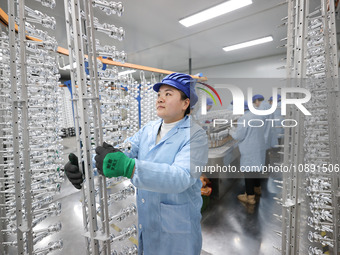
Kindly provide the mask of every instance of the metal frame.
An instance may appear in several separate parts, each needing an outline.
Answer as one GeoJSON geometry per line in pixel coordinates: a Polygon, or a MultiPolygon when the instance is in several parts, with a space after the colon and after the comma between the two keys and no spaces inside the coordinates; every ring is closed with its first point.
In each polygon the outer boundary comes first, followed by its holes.
{"type": "MultiPolygon", "coordinates": [[[[3,148],[4,149],[5,148],[4,141],[4,135],[5,133],[1,124],[0,126],[0,166],[1,166],[5,167],[4,162],[5,164],[3,148]]],[[[7,229],[7,225],[5,222],[6,210],[5,206],[0,206],[0,227],[3,231],[7,229]]],[[[0,254],[4,254],[7,253],[7,247],[2,243],[4,242],[8,239],[5,234],[1,230],[0,232],[0,254]]],[[[5,176],[4,171],[0,171],[0,190],[1,194],[5,190],[4,185],[5,187],[5,176]]],[[[0,122],[3,123],[5,118],[3,116],[5,109],[4,108],[0,108],[1,115],[0,116],[0,122]]],[[[4,205],[6,200],[5,195],[0,194],[0,205],[4,205]]],[[[5,103],[5,99],[0,98],[0,104],[5,103]]],[[[0,23],[0,37],[2,34],[2,27],[0,23]]],[[[0,83],[0,87],[1,91],[3,89],[3,85],[1,84],[0,83]]],[[[3,70],[0,70],[0,75],[3,75],[3,70]]],[[[0,43],[3,48],[3,41],[0,41],[0,43]]]]}
{"type": "MultiPolygon", "coordinates": [[[[72,22],[74,41],[74,52],[77,65],[76,71],[79,91],[78,97],[79,109],[80,109],[79,114],[76,118],[80,122],[79,127],[81,127],[80,141],[83,147],[77,151],[78,157],[78,163],[81,169],[86,175],[84,188],[85,194],[85,198],[83,201],[87,207],[88,220],[87,225],[88,226],[87,231],[84,235],[89,237],[90,249],[92,250],[92,254],[99,255],[99,243],[97,239],[98,223],[96,213],[96,205],[94,193],[94,188],[93,175],[90,152],[91,150],[89,125],[87,112],[88,108],[87,100],[87,86],[84,62],[84,46],[82,38],[82,20],[80,12],[80,2],[77,0],[71,0],[71,5],[72,15],[74,15],[74,19],[72,22]],[[82,169],[82,162],[84,162],[85,169],[82,169]]],[[[65,0],[65,6],[68,6],[68,2],[65,0]]],[[[73,91],[75,91],[75,87],[73,87],[73,91]]],[[[79,129],[75,131],[78,133],[79,129]]]]}
{"type": "MultiPolygon", "coordinates": [[[[28,86],[32,86],[27,79],[29,75],[27,65],[28,52],[27,49],[26,33],[25,0],[18,1],[8,1],[8,34],[9,42],[8,49],[10,53],[10,58],[9,65],[10,95],[8,99],[8,104],[11,108],[10,110],[11,116],[9,116],[11,123],[11,127],[5,127],[12,131],[13,140],[9,147],[13,149],[12,156],[3,155],[8,153],[8,147],[0,152],[2,165],[6,167],[10,167],[9,163],[4,160],[4,156],[13,160],[13,168],[8,170],[14,175],[12,184],[12,178],[7,180],[2,170],[1,173],[3,183],[10,180],[10,186],[14,186],[13,191],[7,195],[6,189],[2,190],[0,198],[1,202],[1,220],[6,220],[15,221],[14,226],[9,226],[1,222],[2,226],[0,236],[0,253],[5,254],[9,252],[13,252],[13,248],[8,248],[8,245],[15,246],[16,254],[35,254],[44,251],[50,250],[51,247],[34,250],[34,243],[38,242],[44,237],[41,235],[34,235],[33,228],[33,216],[38,214],[46,208],[34,210],[32,203],[38,201],[45,206],[49,201],[43,201],[44,198],[35,196],[32,190],[32,184],[37,185],[32,178],[32,174],[37,172],[37,169],[32,169],[31,160],[32,156],[31,152],[30,135],[31,126],[29,124],[29,118],[34,114],[29,112],[29,100],[31,95],[28,86]],[[15,201],[14,205],[5,204],[9,197],[15,201]],[[12,237],[16,237],[15,241],[8,241],[6,234],[11,234],[12,237]],[[14,24],[16,20],[19,24],[14,24]],[[6,211],[9,206],[10,211],[6,211]],[[13,211],[14,215],[9,214],[13,211]],[[17,53],[19,48],[20,54],[17,53]],[[15,232],[11,229],[14,228],[15,232]]],[[[3,134],[1,129],[1,147],[3,147],[3,134]]],[[[60,241],[54,248],[59,248],[63,246],[60,241]]],[[[58,184],[58,180],[53,178],[54,184],[58,184]]],[[[39,222],[45,218],[41,217],[39,222]]],[[[7,145],[9,139],[6,138],[7,145]]],[[[35,152],[39,150],[34,148],[35,152]]]]}
{"type": "MultiPolygon", "coordinates": [[[[26,74],[27,72],[25,64],[21,64],[20,69],[21,81],[21,89],[19,92],[17,84],[18,79],[17,75],[16,50],[17,49],[15,36],[15,22],[16,12],[15,7],[16,5],[14,1],[9,1],[8,5],[9,13],[9,28],[10,60],[10,70],[12,109],[13,144],[14,169],[15,183],[16,205],[17,239],[18,254],[32,254],[33,250],[32,219],[32,207],[30,168],[29,143],[28,116],[26,78],[26,74]],[[19,120],[20,119],[22,124],[23,154],[23,175],[25,182],[25,191],[22,196],[22,184],[21,173],[22,172],[19,152],[20,152],[19,139],[19,120]],[[21,119],[19,116],[19,109],[21,109],[21,119]],[[25,220],[23,218],[24,214],[26,215],[25,220]]],[[[24,41],[26,37],[25,34],[25,26],[19,25],[19,45],[21,50],[20,61],[22,63],[26,63],[26,47],[24,41]]],[[[24,0],[19,2],[18,9],[18,14],[19,24],[24,24],[24,0]]]]}
{"type": "MultiPolygon", "coordinates": [[[[91,133],[90,122],[87,112],[89,109],[93,109],[94,117],[93,121],[94,127],[94,137],[95,146],[101,145],[103,141],[103,135],[101,126],[101,122],[99,92],[97,70],[97,59],[95,47],[94,27],[93,20],[92,2],[86,1],[71,0],[71,15],[66,7],[65,12],[67,19],[67,24],[72,25],[74,40],[71,42],[71,34],[68,25],[67,27],[70,64],[74,62],[72,55],[74,54],[78,69],[71,69],[71,75],[73,98],[75,113],[75,121],[77,141],[77,151],[80,167],[83,160],[85,167],[84,172],[86,177],[83,189],[83,211],[85,232],[84,235],[88,243],[88,254],[111,254],[109,224],[107,187],[105,178],[99,176],[99,193],[100,213],[101,224],[97,221],[95,192],[91,153],[91,133]],[[90,94],[88,90],[87,78],[84,65],[85,53],[88,55],[88,67],[90,79],[90,94]],[[85,25],[80,14],[81,6],[85,8],[85,25]],[[87,42],[84,42],[82,36],[86,34],[87,42]],[[77,80],[78,89],[74,86],[77,80]],[[74,71],[76,71],[77,79],[74,76],[74,71]],[[81,127],[81,133],[79,136],[79,127],[81,127]],[[79,146],[82,142],[82,147],[79,146]],[[99,225],[102,228],[98,229],[99,225]]],[[[65,6],[68,6],[69,0],[64,0],[65,6]]]]}
{"type": "MultiPolygon", "coordinates": [[[[5,218],[6,213],[6,209],[3,205],[4,205],[6,200],[4,195],[1,194],[5,190],[4,186],[5,180],[5,175],[1,168],[0,174],[0,203],[0,226],[1,230],[3,230],[7,229],[4,218],[5,218]]],[[[4,153],[2,152],[4,148],[5,147],[3,143],[4,139],[3,140],[4,135],[4,131],[2,129],[2,125],[0,125],[0,166],[4,166],[4,153]]],[[[6,247],[2,243],[8,240],[3,232],[4,231],[0,231],[0,254],[4,254],[8,252],[7,251],[6,247]]],[[[0,122],[3,123],[4,121],[3,115],[4,109],[0,109],[1,114],[0,118],[0,122]]],[[[0,106],[3,101],[4,100],[0,98],[0,106]]],[[[0,71],[0,75],[3,75],[1,69],[0,71]]],[[[0,83],[0,88],[2,91],[2,87],[0,83]]]]}
{"type": "Polygon", "coordinates": [[[18,227],[22,226],[23,221],[22,216],[22,206],[21,187],[20,166],[19,143],[19,118],[18,113],[19,109],[19,100],[17,84],[17,68],[15,60],[16,58],[16,52],[15,29],[15,1],[8,1],[9,17],[9,33],[10,55],[11,62],[10,65],[11,88],[12,108],[12,116],[13,138],[13,143],[14,174],[15,181],[16,201],[17,204],[16,209],[16,220],[18,229],[17,234],[17,248],[18,254],[24,254],[23,230],[18,227]]]}
{"type": "MultiPolygon", "coordinates": [[[[96,42],[95,38],[93,18],[93,7],[91,2],[83,0],[83,4],[85,12],[85,16],[89,19],[85,19],[86,31],[87,41],[88,39],[87,48],[88,59],[89,63],[88,68],[90,76],[90,87],[92,96],[91,101],[94,114],[94,140],[96,146],[102,145],[103,141],[103,133],[101,125],[100,103],[99,96],[98,72],[97,67],[96,42]]],[[[108,208],[108,200],[106,180],[103,176],[99,176],[99,193],[100,215],[102,224],[101,231],[101,236],[99,240],[103,240],[103,247],[104,253],[111,254],[110,241],[109,221],[108,208]]]]}
{"type": "MultiPolygon", "coordinates": [[[[78,154],[78,159],[81,154],[81,142],[79,130],[80,130],[78,107],[79,98],[78,93],[75,82],[75,74],[76,70],[71,63],[70,68],[71,79],[72,93],[72,100],[74,107],[73,106],[74,114],[75,129],[76,139],[76,147],[78,154]]],[[[71,38],[71,33],[70,29],[71,19],[68,9],[69,8],[65,8],[65,12],[66,24],[70,25],[66,25],[67,37],[68,47],[70,52],[74,51],[75,47],[74,42],[71,38]]],[[[82,205],[83,221],[83,225],[86,232],[88,231],[88,225],[89,217],[86,208],[85,193],[85,189],[82,189],[81,194],[82,205]]],[[[88,255],[90,254],[90,242],[86,236],[85,239],[87,246],[86,250],[88,255]]],[[[69,62],[74,64],[74,60],[72,54],[69,54],[69,62]]],[[[64,6],[68,6],[68,0],[64,0],[64,6]]],[[[80,167],[82,167],[81,159],[80,161],[80,167]]],[[[78,163],[79,165],[79,160],[78,163]]]]}
{"type": "MultiPolygon", "coordinates": [[[[323,23],[323,36],[325,48],[325,58],[327,90],[328,112],[328,127],[330,150],[330,157],[329,164],[335,166],[339,166],[340,145],[339,133],[340,125],[340,99],[338,77],[338,66],[335,21],[334,1],[320,0],[322,13],[320,17],[323,23]]],[[[305,80],[307,76],[307,39],[309,13],[309,0],[288,0],[288,26],[287,49],[287,86],[300,87],[306,87],[305,80]]],[[[297,172],[283,173],[282,214],[282,254],[307,254],[300,245],[305,237],[301,231],[308,224],[302,220],[301,210],[306,208],[305,201],[305,194],[300,191],[304,185],[303,181],[305,174],[297,172]]],[[[294,129],[285,129],[284,164],[289,166],[291,164],[296,166],[302,164],[314,162],[305,162],[303,146],[305,142],[304,133],[304,119],[301,113],[296,110],[290,109],[288,113],[290,118],[297,119],[299,123],[299,127],[294,129]]],[[[328,174],[331,181],[332,202],[333,214],[333,227],[332,242],[334,246],[330,248],[334,255],[340,253],[339,244],[340,217],[339,213],[340,181],[339,174],[335,172],[328,174]]]]}
{"type": "MultiPolygon", "coordinates": [[[[301,203],[300,188],[302,180],[300,172],[293,169],[288,173],[284,173],[283,177],[282,212],[282,254],[298,254],[299,246],[299,240],[301,203]]],[[[287,87],[301,87],[303,82],[304,72],[303,66],[304,52],[303,44],[305,27],[303,21],[305,17],[305,3],[302,1],[289,0],[288,3],[288,17],[287,56],[287,87]],[[302,38],[298,43],[296,38],[302,38]]],[[[298,120],[300,126],[290,129],[285,129],[284,150],[284,165],[289,168],[291,164],[297,166],[303,162],[303,142],[302,138],[303,130],[303,115],[297,110],[290,107],[288,112],[289,118],[298,120]]]]}
{"type": "Polygon", "coordinates": [[[22,116],[21,123],[22,121],[23,157],[24,172],[25,192],[24,196],[25,198],[25,209],[26,217],[25,222],[22,222],[22,226],[20,230],[26,233],[26,240],[27,248],[26,253],[32,254],[33,250],[33,244],[32,221],[32,202],[31,191],[30,152],[29,136],[28,121],[28,96],[26,84],[27,84],[27,65],[22,63],[26,63],[26,46],[24,41],[26,38],[25,26],[22,24],[25,24],[25,1],[19,1],[19,43],[21,52],[20,56],[20,60],[21,66],[20,65],[21,83],[21,106],[22,116]]]}
{"type": "Polygon", "coordinates": [[[84,162],[85,169],[83,169],[86,178],[82,189],[83,199],[83,218],[85,231],[84,235],[87,243],[87,254],[104,254],[108,255],[112,254],[111,246],[111,242],[127,237],[127,233],[134,234],[133,227],[126,233],[121,234],[117,236],[110,234],[110,227],[109,223],[110,219],[108,208],[110,199],[107,192],[107,186],[110,181],[101,176],[98,177],[99,183],[94,186],[94,178],[92,162],[93,149],[103,143],[103,124],[101,114],[101,103],[99,97],[99,76],[98,72],[97,61],[103,61],[97,56],[95,34],[96,27],[94,23],[93,2],[84,0],[64,0],[64,5],[68,8],[70,2],[71,10],[65,7],[66,26],[68,38],[69,57],[70,63],[76,62],[77,68],[71,68],[71,79],[73,96],[75,125],[76,127],[77,151],[79,167],[84,162]],[[86,75],[84,61],[86,58],[88,62],[88,75],[86,75]],[[73,33],[71,36],[71,28],[73,33]]]}

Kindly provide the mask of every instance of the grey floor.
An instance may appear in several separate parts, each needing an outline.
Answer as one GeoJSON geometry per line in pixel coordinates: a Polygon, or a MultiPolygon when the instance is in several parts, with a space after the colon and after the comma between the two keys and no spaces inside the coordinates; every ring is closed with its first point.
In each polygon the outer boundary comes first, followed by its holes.
{"type": "Polygon", "coordinates": [[[281,224],[273,214],[281,215],[281,206],[276,203],[273,197],[277,196],[280,191],[273,182],[274,178],[270,177],[261,182],[263,194],[258,200],[258,204],[254,205],[247,205],[237,200],[237,195],[244,192],[244,180],[235,180],[233,184],[230,188],[229,192],[219,200],[212,200],[209,208],[203,214],[202,222],[203,248],[202,254],[223,255],[272,255],[281,253],[275,247],[281,247],[281,237],[277,234],[281,229],[281,224]]]}
{"type": "MultiPolygon", "coordinates": [[[[235,180],[226,194],[219,200],[212,200],[209,206],[202,216],[202,225],[203,247],[201,255],[226,255],[230,254],[237,255],[267,255],[280,254],[273,246],[280,247],[280,238],[274,231],[280,231],[280,222],[276,220],[273,214],[281,214],[281,208],[272,197],[279,196],[280,189],[276,187],[273,176],[269,176],[269,178],[262,181],[263,193],[258,203],[254,206],[247,206],[241,203],[237,199],[237,195],[244,192],[244,184],[243,180],[235,180]]],[[[56,251],[50,254],[77,255],[86,254],[85,238],[83,236],[83,231],[81,199],[81,193],[77,190],[66,180],[62,185],[62,192],[55,197],[55,201],[60,201],[62,204],[62,211],[61,215],[49,218],[39,225],[42,228],[60,221],[63,227],[61,231],[44,239],[35,248],[46,246],[49,242],[54,241],[59,239],[63,239],[64,247],[62,251],[56,251]]],[[[135,215],[122,222],[113,222],[111,225],[111,232],[118,235],[120,230],[133,224],[137,224],[137,219],[135,215]]],[[[127,200],[113,205],[110,208],[111,213],[114,214],[131,203],[135,203],[135,197],[129,197],[127,200]]],[[[64,153],[65,161],[68,154],[74,150],[75,138],[68,138],[63,140],[64,146],[64,153]]],[[[118,244],[114,243],[112,246],[119,252],[123,246],[132,246],[137,243],[136,238],[131,238],[118,244]]],[[[110,187],[109,193],[113,193],[130,184],[128,180],[117,184],[110,187]]]]}

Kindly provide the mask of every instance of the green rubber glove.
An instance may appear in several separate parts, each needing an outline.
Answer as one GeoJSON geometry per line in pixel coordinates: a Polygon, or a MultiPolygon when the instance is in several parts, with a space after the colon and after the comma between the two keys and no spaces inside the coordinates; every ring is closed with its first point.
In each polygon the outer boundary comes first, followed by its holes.
{"type": "Polygon", "coordinates": [[[103,172],[105,176],[110,178],[112,177],[116,177],[123,176],[129,178],[131,178],[135,164],[135,160],[128,157],[123,153],[119,151],[120,152],[109,153],[106,155],[103,161],[103,172]]]}

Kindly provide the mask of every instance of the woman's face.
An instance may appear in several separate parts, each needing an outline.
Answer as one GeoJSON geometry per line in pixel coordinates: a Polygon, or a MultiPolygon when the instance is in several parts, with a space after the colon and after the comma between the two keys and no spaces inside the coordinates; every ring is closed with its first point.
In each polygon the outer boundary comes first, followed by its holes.
{"type": "Polygon", "coordinates": [[[156,103],[156,105],[157,115],[164,120],[164,123],[171,123],[179,120],[183,118],[185,110],[186,110],[190,103],[189,99],[182,100],[181,98],[181,94],[179,90],[171,86],[167,85],[162,85],[159,90],[158,93],[158,97],[156,103]]]}

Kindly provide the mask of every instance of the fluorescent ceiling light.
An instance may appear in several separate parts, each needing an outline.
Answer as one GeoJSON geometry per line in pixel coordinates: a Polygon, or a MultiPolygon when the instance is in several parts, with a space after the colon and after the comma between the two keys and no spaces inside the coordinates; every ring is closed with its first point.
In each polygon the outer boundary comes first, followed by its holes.
{"type": "Polygon", "coordinates": [[[230,0],[200,12],[183,19],[182,18],[179,22],[186,27],[190,27],[191,26],[208,20],[224,14],[230,12],[248,5],[252,4],[252,0],[230,0]]]}
{"type": "Polygon", "coordinates": [[[119,72],[118,75],[119,76],[130,74],[136,72],[136,70],[127,70],[125,71],[119,72]]]}
{"type": "Polygon", "coordinates": [[[268,36],[263,38],[250,41],[234,45],[228,46],[223,48],[223,50],[227,52],[230,51],[239,49],[248,47],[265,43],[273,41],[273,37],[272,36],[268,36]]]}

